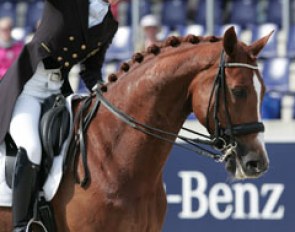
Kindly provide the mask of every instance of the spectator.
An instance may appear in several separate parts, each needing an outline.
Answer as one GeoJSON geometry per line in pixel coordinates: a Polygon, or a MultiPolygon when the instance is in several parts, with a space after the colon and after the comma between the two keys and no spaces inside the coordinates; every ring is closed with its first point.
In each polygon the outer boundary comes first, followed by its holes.
{"type": "Polygon", "coordinates": [[[111,6],[111,10],[114,17],[118,22],[119,19],[119,8],[118,10],[119,6],[119,3],[115,3],[117,4],[112,4],[111,6]]]}
{"type": "Polygon", "coordinates": [[[151,15],[147,15],[142,18],[140,24],[143,30],[144,36],[143,44],[140,46],[141,50],[148,47],[153,44],[156,44],[160,42],[157,36],[160,30],[160,23],[158,18],[154,15],[149,14],[151,15]]]}
{"type": "Polygon", "coordinates": [[[13,26],[13,21],[10,17],[5,17],[0,19],[0,80],[2,79],[8,68],[9,68],[19,55],[23,46],[22,42],[17,42],[13,39],[11,34],[13,26]]]}

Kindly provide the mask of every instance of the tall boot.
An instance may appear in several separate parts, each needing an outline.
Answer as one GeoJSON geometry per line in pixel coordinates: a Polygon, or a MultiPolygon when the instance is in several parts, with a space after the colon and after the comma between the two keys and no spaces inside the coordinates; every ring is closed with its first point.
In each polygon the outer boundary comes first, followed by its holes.
{"type": "Polygon", "coordinates": [[[26,150],[22,148],[19,148],[16,159],[15,172],[12,185],[12,189],[13,193],[12,197],[13,203],[12,207],[13,219],[13,232],[25,232],[27,225],[29,221],[33,216],[33,207],[37,197],[37,190],[38,176],[39,166],[32,163],[28,158],[26,150]]]}

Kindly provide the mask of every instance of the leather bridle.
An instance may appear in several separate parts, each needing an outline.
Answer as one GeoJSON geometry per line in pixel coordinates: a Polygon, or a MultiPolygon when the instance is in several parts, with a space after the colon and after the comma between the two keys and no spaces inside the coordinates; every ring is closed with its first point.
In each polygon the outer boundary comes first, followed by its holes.
{"type": "Polygon", "coordinates": [[[214,134],[213,139],[216,141],[214,146],[221,150],[222,150],[230,145],[232,146],[236,146],[236,136],[262,132],[264,132],[264,124],[261,122],[257,122],[238,124],[232,124],[231,117],[228,109],[228,105],[226,95],[226,91],[227,87],[226,82],[225,68],[232,68],[239,67],[246,68],[254,70],[258,70],[258,66],[242,63],[226,63],[224,51],[222,51],[221,54],[219,67],[218,72],[215,78],[209,101],[207,112],[206,121],[206,127],[209,132],[209,113],[213,99],[214,95],[213,111],[214,129],[214,134]],[[221,101],[224,103],[226,126],[224,129],[221,125],[220,120],[218,115],[220,106],[219,105],[221,101]]]}
{"type": "Polygon", "coordinates": [[[225,154],[221,153],[216,153],[200,144],[213,146],[218,150],[223,151],[234,150],[237,144],[236,140],[236,136],[262,132],[264,131],[264,126],[262,122],[245,123],[236,125],[232,124],[230,115],[227,107],[226,88],[227,88],[226,83],[225,68],[232,68],[237,67],[248,68],[254,70],[258,70],[257,66],[244,63],[226,63],[225,58],[224,51],[222,51],[218,72],[215,78],[210,97],[207,113],[207,129],[209,132],[209,112],[214,96],[215,100],[213,104],[214,110],[213,116],[214,118],[214,134],[209,136],[184,127],[181,129],[191,133],[203,137],[204,139],[198,137],[193,139],[185,136],[162,130],[140,122],[120,110],[107,100],[100,89],[97,89],[95,93],[96,97],[96,104],[98,105],[101,103],[118,118],[133,128],[161,140],[194,152],[200,155],[212,158],[218,162],[222,162],[225,160],[229,153],[225,154]],[[223,103],[225,108],[226,128],[222,128],[218,114],[219,110],[219,105],[220,99],[223,103]],[[189,147],[175,142],[175,137],[185,142],[190,145],[189,147]]]}
{"type": "MultiPolygon", "coordinates": [[[[218,72],[215,78],[208,104],[206,126],[209,132],[209,111],[214,97],[215,100],[213,104],[214,130],[214,135],[206,135],[184,127],[181,129],[198,136],[199,137],[193,139],[188,137],[163,130],[140,122],[122,111],[112,104],[103,96],[103,92],[99,88],[93,93],[91,95],[84,99],[80,109],[75,118],[75,125],[80,124],[75,133],[74,128],[71,134],[71,141],[68,154],[72,154],[74,157],[71,165],[74,173],[76,169],[75,164],[77,149],[80,145],[80,150],[84,172],[84,176],[81,181],[75,176],[76,181],[84,188],[87,184],[90,177],[90,173],[87,162],[87,151],[85,143],[85,137],[87,129],[101,104],[102,104],[112,113],[118,118],[133,128],[158,139],[196,153],[200,155],[212,158],[218,162],[224,162],[228,156],[235,154],[236,156],[236,148],[237,144],[236,140],[236,136],[262,132],[264,131],[264,126],[262,122],[258,122],[238,124],[232,124],[227,102],[226,93],[227,87],[226,83],[225,68],[233,68],[237,67],[246,68],[254,70],[258,70],[257,66],[244,63],[226,63],[224,52],[222,50],[218,72]],[[223,101],[225,110],[226,128],[222,128],[218,114],[220,101],[223,101]],[[217,153],[200,145],[209,145],[214,147],[221,152],[217,153]],[[190,146],[175,142],[176,138],[180,139],[190,145],[190,146]],[[94,96],[96,98],[94,104],[92,104],[94,96]]],[[[68,155],[64,159],[64,164],[68,164],[68,155]]],[[[64,166],[66,169],[67,165],[64,166]]]]}

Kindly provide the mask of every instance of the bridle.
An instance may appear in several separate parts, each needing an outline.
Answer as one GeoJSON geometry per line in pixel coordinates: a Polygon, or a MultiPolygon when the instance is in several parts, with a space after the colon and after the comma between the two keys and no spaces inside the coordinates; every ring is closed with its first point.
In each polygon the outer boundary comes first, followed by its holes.
{"type": "Polygon", "coordinates": [[[213,116],[214,118],[214,134],[209,136],[184,127],[181,129],[191,133],[202,137],[205,139],[199,138],[191,138],[170,132],[162,130],[140,122],[123,112],[112,104],[103,96],[103,92],[98,88],[95,93],[96,97],[96,110],[101,103],[112,113],[118,118],[133,128],[161,140],[197,153],[197,154],[209,157],[219,162],[223,162],[226,158],[227,155],[216,153],[200,145],[210,145],[221,151],[232,149],[232,150],[237,146],[236,136],[262,132],[264,131],[264,126],[262,122],[245,123],[236,125],[231,123],[231,118],[229,113],[226,95],[226,90],[227,86],[226,83],[225,68],[229,68],[240,67],[254,70],[258,70],[257,66],[244,63],[226,63],[224,52],[222,50],[218,72],[215,78],[208,105],[206,125],[208,132],[209,130],[209,112],[214,96],[215,100],[213,104],[214,110],[213,116]],[[225,108],[226,127],[222,128],[218,114],[220,99],[222,100],[225,108]],[[189,147],[179,143],[175,143],[175,137],[189,144],[189,147]]]}
{"type": "Polygon", "coordinates": [[[264,132],[264,125],[262,122],[258,122],[238,124],[232,124],[227,102],[226,93],[227,86],[226,81],[225,68],[232,68],[239,67],[246,68],[254,70],[258,70],[258,66],[242,63],[226,63],[224,51],[221,52],[219,67],[218,72],[215,77],[214,83],[212,89],[207,110],[206,123],[206,127],[209,132],[209,113],[211,106],[213,98],[215,99],[213,107],[214,133],[213,139],[215,142],[215,147],[220,150],[228,149],[236,146],[236,136],[262,132],[264,132]],[[220,99],[224,105],[225,113],[226,127],[222,129],[218,113],[219,109],[220,99]]]}
{"type": "MultiPolygon", "coordinates": [[[[262,132],[264,131],[264,126],[262,122],[258,122],[237,124],[232,124],[227,102],[226,93],[227,84],[226,83],[225,68],[233,68],[237,67],[246,68],[254,70],[258,70],[257,66],[244,63],[226,63],[225,58],[224,51],[222,51],[218,71],[215,77],[210,97],[207,111],[206,124],[207,129],[209,132],[209,112],[214,97],[215,101],[213,102],[214,134],[212,135],[206,135],[184,127],[181,129],[200,137],[193,139],[185,136],[162,130],[140,122],[116,107],[105,98],[101,89],[98,89],[88,97],[84,98],[80,109],[75,117],[75,126],[78,122],[79,126],[76,133],[73,131],[71,134],[71,141],[68,154],[73,154],[72,162],[71,166],[73,171],[76,170],[75,163],[77,152],[77,147],[80,146],[80,150],[84,172],[84,176],[80,182],[74,173],[74,175],[77,182],[84,188],[88,182],[90,177],[90,173],[87,162],[87,152],[85,140],[85,136],[87,129],[95,115],[101,103],[112,113],[121,120],[131,127],[153,137],[171,144],[196,153],[200,155],[212,158],[218,162],[224,162],[229,155],[236,154],[236,148],[237,144],[236,140],[236,136],[262,132]],[[226,127],[222,127],[218,116],[220,99],[223,103],[225,109],[226,127]],[[213,147],[222,152],[216,153],[200,144],[213,146],[213,147]],[[182,140],[191,146],[189,146],[175,142],[176,138],[182,140]],[[93,97],[96,97],[94,104],[92,104],[93,97]]],[[[68,155],[64,159],[65,169],[67,166],[68,155]]]]}

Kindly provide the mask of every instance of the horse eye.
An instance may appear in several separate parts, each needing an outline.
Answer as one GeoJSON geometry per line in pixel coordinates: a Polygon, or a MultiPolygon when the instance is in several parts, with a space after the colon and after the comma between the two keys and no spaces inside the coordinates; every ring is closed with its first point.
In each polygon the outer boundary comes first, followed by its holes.
{"type": "Polygon", "coordinates": [[[233,97],[240,98],[245,98],[247,97],[247,93],[246,89],[233,89],[231,90],[233,95],[235,96],[233,97]]]}

